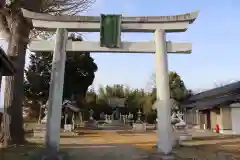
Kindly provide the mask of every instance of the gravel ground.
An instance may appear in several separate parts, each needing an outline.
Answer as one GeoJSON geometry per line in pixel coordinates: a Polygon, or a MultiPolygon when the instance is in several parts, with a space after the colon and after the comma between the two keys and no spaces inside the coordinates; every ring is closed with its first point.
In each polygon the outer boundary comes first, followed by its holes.
{"type": "MultiPolygon", "coordinates": [[[[74,136],[71,134],[66,133],[62,135],[61,140],[61,150],[69,152],[72,160],[97,160],[101,159],[110,160],[123,160],[148,159],[150,160],[161,159],[155,155],[157,155],[157,151],[155,145],[157,141],[157,135],[153,133],[145,134],[139,134],[128,136],[120,134],[116,132],[89,130],[80,130],[78,136],[74,136]]],[[[195,140],[184,142],[182,147],[175,148],[174,153],[179,160],[183,159],[210,160],[221,160],[240,159],[240,138],[232,136],[220,136],[214,133],[208,132],[204,132],[192,131],[193,136],[195,140]]],[[[32,146],[27,146],[12,148],[4,151],[0,151],[0,159],[3,160],[14,159],[23,160],[27,160],[26,153],[40,147],[32,146]]],[[[29,140],[35,143],[42,144],[44,140],[36,138],[30,138],[29,140]]]]}

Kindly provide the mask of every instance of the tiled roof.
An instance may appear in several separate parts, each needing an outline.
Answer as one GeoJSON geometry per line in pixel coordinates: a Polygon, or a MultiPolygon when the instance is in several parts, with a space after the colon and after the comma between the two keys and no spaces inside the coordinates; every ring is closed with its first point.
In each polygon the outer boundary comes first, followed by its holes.
{"type": "Polygon", "coordinates": [[[205,91],[192,96],[180,105],[184,108],[188,108],[205,109],[214,107],[214,106],[231,104],[240,100],[240,81],[233,83],[216,88],[205,91]]]}
{"type": "Polygon", "coordinates": [[[195,101],[206,98],[214,96],[217,96],[221,94],[224,94],[232,92],[237,91],[239,92],[240,88],[240,81],[237,82],[229,84],[219,87],[201,92],[190,97],[187,101],[195,101]]]}
{"type": "Polygon", "coordinates": [[[186,105],[183,105],[183,107],[188,108],[195,108],[201,110],[202,110],[214,107],[215,106],[227,104],[229,104],[239,101],[240,97],[240,95],[227,95],[227,96],[209,99],[204,100],[200,101],[195,101],[197,102],[186,105]]]}

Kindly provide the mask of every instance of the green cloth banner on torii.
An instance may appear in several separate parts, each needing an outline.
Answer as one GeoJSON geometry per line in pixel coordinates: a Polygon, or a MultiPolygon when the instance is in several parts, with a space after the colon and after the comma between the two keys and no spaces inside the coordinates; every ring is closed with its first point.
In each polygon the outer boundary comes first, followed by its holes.
{"type": "Polygon", "coordinates": [[[120,48],[121,42],[121,22],[122,16],[120,15],[107,15],[101,14],[100,31],[100,45],[101,47],[114,48],[120,48]]]}

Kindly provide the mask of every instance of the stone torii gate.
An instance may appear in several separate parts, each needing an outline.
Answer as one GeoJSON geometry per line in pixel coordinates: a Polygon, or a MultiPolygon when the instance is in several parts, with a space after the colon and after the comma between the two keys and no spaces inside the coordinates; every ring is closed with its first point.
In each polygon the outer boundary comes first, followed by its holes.
{"type": "Polygon", "coordinates": [[[23,15],[31,20],[32,20],[33,26],[37,29],[47,31],[56,31],[56,41],[40,40],[32,41],[30,45],[30,50],[34,52],[41,52],[45,51],[47,52],[54,51],[51,81],[50,87],[48,119],[47,124],[46,144],[49,150],[56,153],[59,149],[60,131],[61,108],[65,66],[66,52],[77,51],[102,52],[140,53],[155,53],[156,65],[156,76],[157,98],[162,105],[157,107],[158,123],[158,149],[165,154],[171,153],[172,149],[173,141],[171,123],[171,114],[170,112],[171,106],[169,86],[168,67],[167,53],[191,53],[192,47],[190,43],[180,43],[166,42],[166,33],[173,32],[185,32],[188,28],[189,24],[193,23],[197,17],[198,12],[194,12],[181,15],[171,16],[136,17],[121,17],[121,32],[149,32],[154,33],[154,41],[146,42],[121,42],[119,48],[113,48],[101,47],[99,42],[74,41],[68,40],[68,32],[100,32],[100,27],[101,17],[89,16],[55,16],[44,14],[31,12],[23,9],[23,15]]]}

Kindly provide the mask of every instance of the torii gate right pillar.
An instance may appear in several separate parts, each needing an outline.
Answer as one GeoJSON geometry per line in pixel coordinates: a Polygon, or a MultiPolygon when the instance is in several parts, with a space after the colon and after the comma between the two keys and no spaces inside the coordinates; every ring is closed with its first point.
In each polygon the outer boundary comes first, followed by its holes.
{"type": "Polygon", "coordinates": [[[165,154],[167,154],[171,153],[173,145],[173,135],[171,127],[171,111],[170,90],[169,86],[168,65],[167,51],[166,44],[166,35],[164,30],[156,30],[154,34],[156,51],[155,55],[156,63],[156,81],[157,95],[157,99],[160,103],[161,105],[157,107],[157,116],[158,122],[157,120],[158,136],[158,148],[159,152],[161,152],[165,154]]]}

